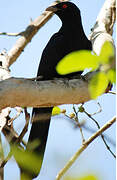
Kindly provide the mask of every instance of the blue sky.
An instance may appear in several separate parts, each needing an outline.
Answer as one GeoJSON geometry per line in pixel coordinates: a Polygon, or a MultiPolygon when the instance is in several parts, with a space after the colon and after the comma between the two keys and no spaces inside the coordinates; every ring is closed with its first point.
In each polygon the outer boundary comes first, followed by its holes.
{"type": "MultiPolygon", "coordinates": [[[[52,119],[46,151],[43,166],[40,175],[37,179],[44,180],[54,180],[57,173],[64,165],[69,159],[78,149],[81,144],[81,139],[80,134],[78,129],[75,129],[73,124],[69,122],[69,120],[61,115],[60,116],[54,117],[52,119]]],[[[42,0],[29,0],[22,1],[24,0],[17,1],[13,0],[9,1],[5,0],[1,1],[0,12],[1,21],[0,22],[0,32],[19,32],[23,31],[30,22],[30,18],[34,19],[42,13],[53,1],[49,0],[44,1],[42,0]]],[[[105,180],[115,179],[115,160],[107,150],[102,142],[101,137],[95,140],[79,158],[73,166],[67,173],[66,175],[70,175],[79,176],[86,174],[91,173],[98,176],[100,180],[105,180]]],[[[11,75],[17,77],[35,77],[42,52],[45,46],[53,33],[55,33],[60,28],[61,24],[59,19],[55,14],[51,19],[44,27],[40,29],[29,45],[26,47],[24,51],[14,64],[11,67],[11,75]]],[[[73,2],[80,8],[82,17],[82,21],[85,32],[87,36],[94,24],[97,16],[105,0],[88,0],[90,1],[82,0],[75,0],[71,2],[73,2]]],[[[104,95],[98,98],[103,110],[101,113],[95,116],[98,122],[102,125],[114,116],[115,112],[115,95],[104,95]]],[[[19,179],[19,171],[12,159],[5,167],[5,180],[13,179],[14,180],[19,179]]],[[[9,50],[15,44],[17,37],[10,37],[0,36],[0,52],[4,49],[9,50]]],[[[95,101],[89,101],[85,106],[88,112],[94,113],[98,109],[97,105],[95,101]]],[[[81,114],[79,115],[80,120],[86,120],[86,124],[96,130],[96,126],[85,115],[81,114]]],[[[115,139],[115,124],[108,130],[107,130],[106,134],[113,139],[115,139]]],[[[20,131],[22,126],[23,120],[23,114],[15,124],[16,128],[20,131]]],[[[67,108],[67,111],[69,114],[72,110],[71,106],[65,105],[60,108],[67,108]]],[[[84,134],[87,139],[92,134],[84,130],[84,134]]],[[[114,151],[115,151],[114,147],[110,145],[114,151]]],[[[24,138],[27,139],[28,135],[24,138]]],[[[114,40],[115,38],[115,32],[114,34],[114,40]]]]}

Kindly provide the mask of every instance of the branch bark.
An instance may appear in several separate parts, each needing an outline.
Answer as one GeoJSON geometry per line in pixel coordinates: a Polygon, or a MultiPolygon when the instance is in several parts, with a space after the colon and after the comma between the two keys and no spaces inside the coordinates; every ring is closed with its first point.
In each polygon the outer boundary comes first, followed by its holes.
{"type": "Polygon", "coordinates": [[[88,81],[85,80],[80,77],[80,79],[70,79],[72,80],[64,79],[59,79],[44,81],[33,81],[28,79],[18,78],[10,78],[0,82],[0,110],[9,106],[12,107],[18,106],[25,107],[42,107],[53,106],[63,104],[77,104],[85,102],[91,99],[89,94],[88,85],[88,81]]]}
{"type": "Polygon", "coordinates": [[[96,20],[96,22],[93,28],[92,27],[92,32],[90,33],[89,38],[92,42],[94,52],[98,55],[100,54],[101,47],[102,47],[105,42],[106,41],[107,41],[111,42],[114,47],[114,42],[112,37],[113,29],[114,24],[116,19],[116,1],[114,0],[106,0],[96,20]]]}
{"type": "MultiPolygon", "coordinates": [[[[18,106],[25,107],[30,106],[34,107],[47,106],[51,106],[63,104],[78,104],[90,100],[90,97],[88,89],[88,82],[81,78],[79,79],[65,80],[61,79],[57,80],[35,82],[28,79],[19,78],[10,78],[9,66],[15,62],[22,52],[26,46],[32,39],[41,27],[51,18],[53,14],[49,12],[44,11],[44,13],[32,22],[26,29],[26,30],[20,33],[21,37],[17,40],[15,44],[7,54],[1,53],[0,56],[0,81],[1,79],[0,86],[0,110],[6,107],[13,107],[18,106]]],[[[110,41],[114,45],[112,37],[113,27],[115,20],[115,0],[106,0],[104,5],[98,17],[97,18],[96,23],[93,28],[89,38],[92,42],[93,46],[93,49],[99,56],[101,48],[105,41],[110,41]]],[[[91,73],[88,77],[88,80],[92,75],[91,73]]],[[[95,136],[93,140],[98,136],[95,136]]],[[[8,115],[9,113],[9,108],[8,109],[8,115]]],[[[60,1],[65,1],[61,0],[60,1]]]]}
{"type": "MultiPolygon", "coordinates": [[[[0,72],[1,80],[5,80],[0,82],[0,109],[10,106],[11,107],[19,106],[24,107],[30,106],[34,107],[45,106],[52,106],[56,105],[74,103],[78,104],[90,100],[90,97],[88,89],[88,80],[86,83],[83,79],[67,80],[57,80],[47,81],[33,82],[29,80],[25,79],[10,78],[10,73],[8,68],[17,58],[39,29],[43,25],[47,22],[53,14],[45,11],[45,12],[30,24],[23,33],[23,36],[19,38],[14,47],[10,50],[8,54],[2,52],[0,56],[0,60],[2,67],[0,65],[0,72]]],[[[102,46],[105,41],[111,41],[114,47],[114,43],[111,35],[113,27],[115,20],[115,0],[106,0],[104,6],[103,6],[90,35],[90,39],[92,42],[94,51],[99,54],[102,46]]],[[[88,75],[88,77],[93,75],[92,74],[88,75]]]]}
{"type": "MultiPolygon", "coordinates": [[[[17,59],[23,51],[24,49],[38,31],[53,15],[53,13],[51,12],[44,11],[44,12],[27,26],[26,30],[20,33],[14,34],[18,36],[19,35],[21,36],[16,42],[14,46],[12,47],[8,53],[8,54],[4,51],[0,53],[0,81],[7,79],[11,77],[10,75],[10,71],[9,69],[10,65],[12,65],[17,59]]],[[[6,114],[8,115],[9,113],[9,109],[8,107],[8,112],[6,113],[7,109],[4,110],[0,112],[0,117],[4,118],[4,125],[6,121],[6,114]],[[5,110],[5,114],[3,113],[5,110]]],[[[57,3],[65,1],[66,0],[56,0],[56,1],[51,4],[54,5],[57,3]]],[[[0,131],[3,127],[3,122],[1,123],[0,121],[0,131]]],[[[8,33],[3,33],[4,35],[8,33]]],[[[8,103],[9,105],[11,104],[9,103],[8,103]]],[[[15,94],[14,95],[15,97],[15,94]]]]}

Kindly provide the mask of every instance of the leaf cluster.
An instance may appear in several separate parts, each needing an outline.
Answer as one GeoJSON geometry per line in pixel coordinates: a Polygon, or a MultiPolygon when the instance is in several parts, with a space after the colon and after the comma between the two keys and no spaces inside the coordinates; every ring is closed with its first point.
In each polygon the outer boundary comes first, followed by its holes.
{"type": "Polygon", "coordinates": [[[107,88],[109,83],[115,83],[115,77],[116,75],[114,66],[113,68],[114,60],[115,55],[113,46],[110,42],[106,41],[103,45],[101,49],[100,55],[98,56],[93,52],[88,50],[84,50],[78,51],[73,52],[64,57],[58,64],[56,68],[57,72],[62,75],[68,74],[74,72],[83,71],[87,68],[91,70],[89,71],[94,71],[98,69],[100,71],[95,75],[94,75],[89,84],[89,90],[92,98],[96,98],[100,95],[105,92],[106,88],[107,88]]]}

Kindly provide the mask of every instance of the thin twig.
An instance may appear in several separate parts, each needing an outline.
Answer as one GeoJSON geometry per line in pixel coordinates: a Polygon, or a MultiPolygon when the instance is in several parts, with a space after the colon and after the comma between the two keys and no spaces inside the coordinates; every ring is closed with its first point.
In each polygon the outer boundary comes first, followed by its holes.
{"type": "Polygon", "coordinates": [[[8,126],[9,126],[14,123],[13,122],[13,121],[18,118],[23,111],[21,107],[17,107],[13,108],[17,111],[16,115],[12,118],[11,117],[8,121],[8,126]]]}
{"type": "Polygon", "coordinates": [[[75,124],[80,130],[81,135],[82,139],[82,145],[85,141],[85,140],[81,126],[81,124],[79,122],[78,118],[78,114],[74,108],[75,108],[73,104],[73,109],[75,114],[74,115],[73,117],[70,116],[65,113],[67,112],[64,113],[62,112],[65,116],[66,117],[71,120],[74,122],[72,123],[76,123],[75,124]]]}
{"type": "Polygon", "coordinates": [[[1,35],[13,36],[17,36],[15,37],[22,35],[23,33],[24,32],[14,33],[10,33],[4,32],[0,32],[0,36],[1,35]]]}
{"type": "MultiPolygon", "coordinates": [[[[4,127],[3,133],[6,135],[6,136],[10,144],[17,144],[18,147],[22,148],[22,146],[20,144],[21,141],[23,144],[23,145],[27,145],[26,144],[22,139],[27,131],[27,129],[29,122],[30,117],[28,113],[26,108],[24,108],[25,115],[26,121],[26,123],[20,135],[18,137],[18,135],[13,128],[12,126],[12,128],[7,125],[5,126],[6,128],[6,132],[4,127]]],[[[7,157],[0,162],[0,168],[3,168],[7,162],[8,162],[12,155],[13,155],[11,151],[10,151],[7,157]]],[[[12,125],[12,120],[11,123],[12,125]]]]}
{"type": "Polygon", "coordinates": [[[10,151],[7,157],[0,162],[0,168],[3,168],[9,160],[10,159],[12,155],[11,151],[10,151]]]}
{"type": "Polygon", "coordinates": [[[28,129],[29,122],[30,116],[31,115],[27,112],[27,108],[24,108],[25,117],[26,121],[25,125],[21,133],[18,138],[17,137],[16,143],[20,143],[22,140],[28,129]]]}
{"type": "MultiPolygon", "coordinates": [[[[116,156],[112,151],[105,140],[104,136],[105,135],[101,134],[102,139],[106,147],[113,156],[115,159],[116,157],[116,156]]],[[[84,112],[90,119],[94,121],[98,128],[99,129],[100,129],[100,125],[99,124],[89,113],[84,110],[84,112]]]]}
{"type": "MultiPolygon", "coordinates": [[[[92,133],[95,133],[97,131],[92,128],[88,128],[90,127],[86,126],[84,121],[82,122],[80,122],[80,126],[84,129],[92,133]]],[[[105,134],[103,134],[103,135],[107,142],[108,142],[113,146],[114,146],[115,148],[116,144],[110,137],[105,134]]],[[[75,120],[74,122],[74,119],[69,117],[66,113],[66,112],[62,114],[66,115],[64,116],[67,117],[70,121],[71,122],[75,125],[76,129],[78,127],[79,129],[78,124],[75,120]]]]}
{"type": "Polygon", "coordinates": [[[97,102],[98,107],[99,105],[99,110],[96,112],[92,114],[89,115],[93,116],[101,112],[102,112],[102,108],[99,102],[97,102]]]}
{"type": "MultiPolygon", "coordinates": [[[[105,134],[103,134],[104,137],[106,141],[110,143],[114,148],[116,147],[116,143],[112,138],[105,134]]],[[[94,128],[89,127],[84,124],[83,123],[82,128],[91,133],[95,133],[97,131],[93,129],[94,128]]]]}
{"type": "Polygon", "coordinates": [[[76,116],[74,117],[76,118],[74,118],[77,123],[78,127],[79,127],[82,139],[82,145],[85,141],[85,140],[81,126],[78,118],[78,111],[76,111],[76,109],[74,105],[73,104],[73,109],[76,116]]]}
{"type": "Polygon", "coordinates": [[[56,180],[60,180],[61,178],[72,165],[75,161],[80,155],[87,147],[92,142],[100,135],[106,130],[116,121],[116,117],[114,117],[109,121],[101,128],[95,133],[86,141],[85,141],[84,145],[83,143],[82,145],[79,149],[75,154],[64,167],[57,175],[56,178],[56,180]]]}
{"type": "Polygon", "coordinates": [[[107,92],[114,95],[116,95],[116,92],[111,91],[107,92]]]}
{"type": "MultiPolygon", "coordinates": [[[[4,135],[9,143],[10,144],[12,144],[16,142],[19,136],[15,130],[13,129],[15,128],[12,128],[7,125],[6,124],[2,131],[4,135]]],[[[26,144],[24,140],[23,139],[21,143],[25,146],[26,146],[26,144]]],[[[19,145],[21,148],[23,147],[19,144],[19,145]]]]}
{"type": "MultiPolygon", "coordinates": [[[[13,144],[17,144],[18,147],[22,148],[22,146],[20,144],[21,141],[23,145],[27,145],[26,144],[22,139],[27,131],[27,129],[29,122],[29,118],[30,118],[29,114],[28,114],[26,109],[24,109],[26,121],[26,123],[19,137],[18,135],[13,128],[14,127],[10,127],[7,125],[5,126],[3,132],[6,137],[8,140],[8,141],[11,145],[13,144]]],[[[0,162],[0,168],[3,168],[5,165],[9,160],[13,154],[12,155],[12,151],[10,151],[7,157],[0,162]]]]}

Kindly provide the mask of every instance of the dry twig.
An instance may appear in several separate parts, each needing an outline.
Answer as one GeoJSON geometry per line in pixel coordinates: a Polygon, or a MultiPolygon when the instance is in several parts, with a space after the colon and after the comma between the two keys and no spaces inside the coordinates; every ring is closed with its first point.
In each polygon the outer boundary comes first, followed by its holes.
{"type": "Polygon", "coordinates": [[[76,111],[76,109],[74,105],[73,104],[73,109],[75,114],[75,118],[74,119],[76,122],[78,127],[79,127],[82,139],[82,145],[85,141],[85,139],[83,133],[82,128],[79,121],[78,116],[78,111],[76,111]]]}
{"type": "Polygon", "coordinates": [[[56,179],[56,180],[60,180],[61,178],[72,165],[75,161],[80,155],[88,146],[89,145],[100,135],[106,130],[116,121],[116,117],[114,117],[109,121],[101,128],[95,133],[87,140],[86,140],[75,154],[68,162],[61,171],[57,174],[56,179]]]}
{"type": "MultiPolygon", "coordinates": [[[[112,157],[116,158],[116,156],[112,151],[108,145],[105,139],[103,134],[101,134],[102,139],[107,149],[108,151],[109,149],[109,152],[114,156],[112,157]]],[[[97,125],[98,129],[100,129],[100,125],[99,124],[89,113],[84,110],[84,112],[92,121],[93,119],[93,122],[97,125]]]]}
{"type": "Polygon", "coordinates": [[[15,143],[20,143],[22,140],[28,129],[29,122],[30,116],[31,115],[27,112],[27,108],[24,108],[25,116],[26,122],[24,127],[21,133],[17,139],[15,143]]]}
{"type": "MultiPolygon", "coordinates": [[[[34,36],[43,25],[53,16],[53,12],[44,11],[42,14],[33,21],[31,21],[31,22],[23,32],[17,33],[8,33],[4,32],[0,34],[5,35],[14,35],[16,36],[21,35],[21,37],[17,40],[15,44],[10,50],[8,53],[7,62],[8,60],[8,66],[12,65],[20,55],[23,51],[25,47],[26,47],[28,43],[30,43],[32,39],[34,36]]],[[[54,5],[60,2],[63,2],[67,0],[57,0],[50,5],[54,5]]]]}

